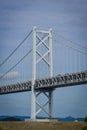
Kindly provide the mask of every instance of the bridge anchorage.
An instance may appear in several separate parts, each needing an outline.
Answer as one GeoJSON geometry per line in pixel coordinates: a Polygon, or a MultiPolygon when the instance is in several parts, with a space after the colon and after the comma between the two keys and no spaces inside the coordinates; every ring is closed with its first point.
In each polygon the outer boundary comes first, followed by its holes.
{"type": "Polygon", "coordinates": [[[33,27],[33,58],[32,73],[32,83],[31,90],[32,94],[31,109],[31,119],[34,120],[35,120],[37,115],[42,111],[43,111],[47,114],[49,118],[52,118],[53,104],[53,89],[41,90],[37,91],[35,88],[35,82],[37,78],[36,75],[37,71],[36,67],[38,66],[39,62],[43,61],[48,68],[48,76],[51,77],[53,76],[53,72],[52,57],[52,29],[50,29],[47,31],[39,30],[35,27],[33,27]],[[40,104],[41,103],[37,101],[38,96],[43,93],[46,96],[48,100],[47,101],[43,106],[40,104]],[[42,50],[40,50],[39,46],[44,46],[45,50],[43,53],[42,50]],[[48,105],[49,108],[48,113],[45,109],[45,108],[48,105]],[[36,107],[39,107],[38,111],[37,109],[36,111],[36,107]],[[43,37],[41,36],[42,34],[43,36],[43,37]],[[39,41],[39,42],[36,41],[40,40],[39,41]]]}

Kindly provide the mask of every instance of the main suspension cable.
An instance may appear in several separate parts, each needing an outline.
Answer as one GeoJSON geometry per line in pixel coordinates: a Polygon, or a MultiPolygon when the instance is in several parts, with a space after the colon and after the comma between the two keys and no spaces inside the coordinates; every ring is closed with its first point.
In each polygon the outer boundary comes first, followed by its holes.
{"type": "Polygon", "coordinates": [[[55,31],[54,34],[55,34],[60,37],[69,42],[76,46],[80,47],[84,49],[87,49],[87,46],[83,45],[80,43],[75,42],[71,40],[60,34],[55,31]]]}
{"type": "Polygon", "coordinates": [[[9,59],[18,49],[25,41],[31,34],[32,33],[32,29],[28,34],[22,41],[21,43],[20,41],[20,44],[7,56],[1,64],[0,62],[0,67],[8,61],[9,59]]]}
{"type": "Polygon", "coordinates": [[[57,40],[52,40],[54,41],[58,44],[62,45],[62,44],[66,47],[70,48],[76,51],[85,55],[87,55],[87,52],[85,51],[80,50],[82,49],[78,49],[70,45],[66,44],[62,42],[59,43],[57,40]]]}
{"type": "Polygon", "coordinates": [[[14,65],[6,72],[2,75],[0,76],[0,80],[1,79],[12,70],[20,63],[31,53],[32,49],[28,51],[18,62],[14,65]]]}

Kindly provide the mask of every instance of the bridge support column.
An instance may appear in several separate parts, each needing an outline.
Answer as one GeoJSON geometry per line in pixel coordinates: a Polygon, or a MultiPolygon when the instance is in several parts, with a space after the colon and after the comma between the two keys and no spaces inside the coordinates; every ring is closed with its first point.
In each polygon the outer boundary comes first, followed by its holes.
{"type": "Polygon", "coordinates": [[[50,114],[49,118],[52,118],[53,114],[53,90],[51,91],[49,91],[49,116],[50,114]]]}
{"type": "Polygon", "coordinates": [[[36,93],[33,88],[31,95],[32,95],[31,100],[31,119],[35,119],[36,116],[35,115],[36,110],[35,112],[36,109],[36,93]]]}
{"type": "Polygon", "coordinates": [[[53,76],[53,72],[52,57],[52,29],[47,30],[49,31],[38,30],[35,26],[33,29],[33,56],[32,71],[32,85],[31,92],[32,90],[31,109],[31,119],[34,120],[35,120],[37,115],[42,111],[43,111],[47,114],[49,118],[52,118],[53,104],[53,90],[50,89],[46,91],[47,90],[43,90],[42,92],[42,90],[37,92],[35,89],[35,82],[37,78],[37,67],[39,63],[39,62],[43,61],[48,69],[47,76],[48,78],[48,76],[51,77],[53,76]],[[47,97],[47,101],[42,105],[40,104],[42,103],[38,102],[37,97],[42,93],[47,97]],[[44,50],[43,53],[41,49],[40,51],[40,47],[44,47],[44,50]],[[48,105],[49,109],[48,107],[48,111],[44,108],[48,105]],[[42,34],[43,36],[40,35],[42,34]],[[38,107],[39,109],[36,108],[38,107]]]}

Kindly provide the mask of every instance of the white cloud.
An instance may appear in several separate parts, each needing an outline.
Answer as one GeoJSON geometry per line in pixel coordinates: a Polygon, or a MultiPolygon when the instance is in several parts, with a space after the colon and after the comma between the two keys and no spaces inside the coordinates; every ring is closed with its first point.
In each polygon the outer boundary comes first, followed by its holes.
{"type": "MultiPolygon", "coordinates": [[[[20,73],[17,71],[12,71],[14,72],[10,72],[6,74],[3,78],[3,79],[7,79],[16,78],[20,76],[20,73]]],[[[0,73],[0,77],[3,76],[3,73],[0,73]]]]}

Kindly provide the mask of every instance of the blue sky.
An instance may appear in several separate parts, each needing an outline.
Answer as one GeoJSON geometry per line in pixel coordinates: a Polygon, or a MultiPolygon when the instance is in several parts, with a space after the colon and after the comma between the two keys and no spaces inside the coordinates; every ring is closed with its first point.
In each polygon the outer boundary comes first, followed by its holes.
{"type": "MultiPolygon", "coordinates": [[[[87,70],[87,54],[80,53],[76,51],[65,46],[64,45],[68,44],[66,45],[72,46],[78,50],[80,50],[87,53],[87,15],[87,1],[85,0],[43,0],[45,1],[39,0],[10,0],[4,1],[6,0],[1,0],[0,3],[0,63],[5,59],[7,55],[9,55],[12,50],[20,43],[31,29],[35,26],[40,29],[47,30],[50,28],[54,29],[53,30],[53,63],[54,75],[61,73],[75,72],[78,71],[87,70]],[[63,39],[60,35],[64,36],[64,37],[73,41],[80,44],[81,46],[85,46],[85,48],[83,48],[79,46],[73,45],[68,41],[63,39]]],[[[82,116],[86,116],[87,114],[87,104],[86,100],[87,90],[86,84],[81,86],[66,88],[56,89],[54,93],[54,116],[75,116],[73,117],[82,116]]],[[[0,96],[0,115],[30,115],[31,92],[26,92],[24,93],[12,94],[8,95],[4,95],[0,96]]],[[[29,57],[26,58],[24,63],[18,66],[9,74],[0,81],[0,85],[4,84],[5,83],[14,83],[20,81],[31,79],[31,73],[32,63],[31,65],[32,58],[30,54],[29,57]]],[[[32,48],[32,35],[21,48],[13,55],[11,59],[4,64],[0,69],[0,76],[4,73],[22,57],[28,50],[32,48]]],[[[42,75],[40,71],[38,75],[42,75]]]]}

